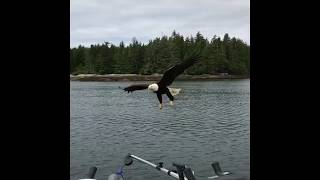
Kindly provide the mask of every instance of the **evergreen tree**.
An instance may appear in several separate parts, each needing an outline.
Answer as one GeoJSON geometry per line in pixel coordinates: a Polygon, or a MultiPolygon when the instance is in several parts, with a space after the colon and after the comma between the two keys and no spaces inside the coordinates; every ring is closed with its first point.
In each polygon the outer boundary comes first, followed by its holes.
{"type": "Polygon", "coordinates": [[[125,73],[138,73],[145,74],[162,73],[172,66],[183,61],[185,56],[196,50],[201,50],[202,56],[199,63],[187,70],[185,74],[211,74],[224,73],[244,75],[250,75],[250,47],[240,39],[232,38],[226,33],[222,40],[214,35],[210,42],[198,31],[196,36],[184,37],[175,31],[173,31],[170,37],[164,36],[150,40],[148,44],[143,45],[134,37],[131,43],[126,47],[122,41],[118,46],[106,42],[103,44],[92,45],[88,48],[81,46],[70,49],[70,73],[74,74],[87,73],[107,74],[114,73],[124,74],[125,73]]]}

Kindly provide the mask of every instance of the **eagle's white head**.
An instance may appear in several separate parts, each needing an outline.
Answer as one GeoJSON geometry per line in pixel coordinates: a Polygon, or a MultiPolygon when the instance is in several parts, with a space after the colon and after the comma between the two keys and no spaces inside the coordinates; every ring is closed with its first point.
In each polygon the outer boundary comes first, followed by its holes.
{"type": "Polygon", "coordinates": [[[154,92],[158,91],[159,87],[155,82],[154,84],[152,84],[148,86],[148,90],[152,90],[154,92]]]}

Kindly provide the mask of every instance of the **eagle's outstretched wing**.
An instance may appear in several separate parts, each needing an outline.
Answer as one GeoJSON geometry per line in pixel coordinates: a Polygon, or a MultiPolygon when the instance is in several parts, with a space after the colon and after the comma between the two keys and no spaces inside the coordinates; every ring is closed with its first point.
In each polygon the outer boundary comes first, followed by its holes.
{"type": "Polygon", "coordinates": [[[134,84],[136,85],[132,85],[125,88],[122,90],[129,92],[127,93],[132,92],[136,90],[142,90],[147,89],[149,85],[147,84],[134,84]]]}
{"type": "Polygon", "coordinates": [[[201,51],[199,51],[192,54],[192,55],[186,58],[185,58],[184,62],[174,66],[169,69],[164,73],[162,78],[159,82],[158,84],[160,85],[167,86],[171,85],[175,78],[181,74],[188,68],[197,62],[200,58],[201,51]]]}

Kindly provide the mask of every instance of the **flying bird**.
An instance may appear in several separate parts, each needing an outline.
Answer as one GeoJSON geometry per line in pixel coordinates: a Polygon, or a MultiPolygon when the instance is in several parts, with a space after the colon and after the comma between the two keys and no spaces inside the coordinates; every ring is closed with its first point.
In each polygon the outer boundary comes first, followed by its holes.
{"type": "Polygon", "coordinates": [[[167,70],[163,75],[160,81],[156,83],[150,84],[135,84],[127,87],[123,89],[125,91],[129,93],[138,90],[142,90],[147,89],[152,91],[156,94],[160,104],[159,105],[159,106],[161,110],[163,106],[162,101],[162,94],[166,94],[170,100],[170,105],[173,105],[174,97],[175,95],[179,93],[181,89],[176,89],[167,87],[172,84],[176,77],[183,73],[185,70],[200,60],[200,52],[197,52],[186,58],[185,58],[183,62],[172,67],[167,70]]]}

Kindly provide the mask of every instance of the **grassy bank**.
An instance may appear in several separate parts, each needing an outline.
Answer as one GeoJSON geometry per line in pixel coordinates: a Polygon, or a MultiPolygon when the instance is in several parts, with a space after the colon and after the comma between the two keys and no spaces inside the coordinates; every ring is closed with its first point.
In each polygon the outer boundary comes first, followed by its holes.
{"type": "MultiPolygon", "coordinates": [[[[160,74],[148,75],[128,74],[108,74],[104,75],[90,74],[80,74],[78,75],[70,75],[70,80],[73,81],[157,81],[161,79],[162,75],[160,74]]],[[[208,80],[229,79],[245,79],[249,78],[248,76],[238,75],[209,75],[205,74],[207,75],[181,75],[177,77],[177,80],[182,80],[186,81],[191,80],[208,80]]]]}

